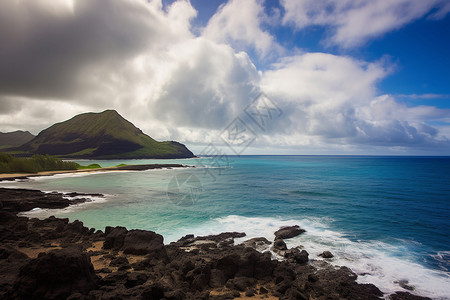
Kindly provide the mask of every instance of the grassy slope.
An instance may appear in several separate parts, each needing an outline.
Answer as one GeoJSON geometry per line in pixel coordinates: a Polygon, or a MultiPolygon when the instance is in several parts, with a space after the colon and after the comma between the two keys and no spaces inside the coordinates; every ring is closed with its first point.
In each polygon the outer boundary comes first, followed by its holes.
{"type": "Polygon", "coordinates": [[[34,139],[30,142],[24,145],[24,149],[35,154],[43,144],[53,145],[60,147],[66,145],[66,148],[78,144],[85,144],[85,147],[80,148],[74,147],[75,151],[68,153],[51,153],[63,157],[83,157],[87,158],[91,157],[100,158],[157,158],[180,157],[191,157],[191,153],[184,145],[174,142],[158,142],[143,133],[140,129],[136,128],[133,124],[122,117],[116,111],[108,110],[101,113],[87,113],[76,116],[67,121],[55,124],[42,132],[34,139]],[[130,151],[125,151],[120,153],[106,154],[99,153],[98,147],[103,143],[112,141],[125,141],[136,146],[130,151]]]}
{"type": "Polygon", "coordinates": [[[0,132],[0,149],[5,149],[7,148],[19,146],[32,140],[34,137],[30,132],[26,131],[21,131],[17,130],[19,131],[4,133],[0,132]]]}

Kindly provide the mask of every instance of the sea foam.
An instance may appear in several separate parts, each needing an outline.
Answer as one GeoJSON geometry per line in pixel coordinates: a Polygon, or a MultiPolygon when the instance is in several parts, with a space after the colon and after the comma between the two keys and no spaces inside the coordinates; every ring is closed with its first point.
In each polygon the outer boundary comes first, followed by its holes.
{"type": "MultiPolygon", "coordinates": [[[[450,299],[450,273],[443,271],[439,271],[428,268],[418,263],[414,255],[409,253],[403,244],[395,245],[377,241],[353,241],[342,233],[330,229],[330,220],[325,218],[311,218],[300,220],[265,217],[246,217],[234,215],[224,217],[216,218],[209,221],[200,226],[188,228],[166,236],[166,242],[175,241],[184,234],[207,235],[230,231],[245,232],[248,236],[234,240],[237,244],[254,237],[264,237],[272,242],[274,238],[274,232],[283,226],[299,225],[307,232],[297,237],[285,240],[288,247],[295,247],[300,246],[309,252],[311,260],[324,260],[318,255],[326,250],[331,251],[335,257],[326,260],[334,266],[347,266],[358,275],[357,282],[362,283],[374,283],[384,294],[390,294],[399,291],[407,291],[418,295],[430,297],[434,299],[450,299]],[[400,286],[400,281],[415,289],[412,291],[406,290],[400,286]]],[[[444,257],[447,253],[439,253],[444,257]]]]}

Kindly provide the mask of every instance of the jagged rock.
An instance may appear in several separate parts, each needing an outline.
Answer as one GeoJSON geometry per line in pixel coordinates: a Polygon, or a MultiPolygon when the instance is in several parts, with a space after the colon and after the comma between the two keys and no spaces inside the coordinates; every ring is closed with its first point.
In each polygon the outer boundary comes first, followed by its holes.
{"type": "Polygon", "coordinates": [[[318,255],[322,257],[325,258],[332,258],[335,256],[329,251],[325,251],[322,253],[318,255]]]}
{"type": "Polygon", "coordinates": [[[214,288],[215,286],[216,288],[223,287],[226,283],[226,279],[224,274],[221,270],[213,269],[211,271],[209,285],[214,288]]]}
{"type": "Polygon", "coordinates": [[[308,257],[309,255],[307,251],[305,250],[301,250],[301,251],[297,248],[294,248],[284,251],[284,257],[293,261],[300,264],[303,264],[308,262],[308,257]]]}
{"type": "Polygon", "coordinates": [[[114,249],[118,250],[118,249],[122,248],[124,241],[126,233],[127,235],[128,230],[124,227],[122,227],[118,226],[113,228],[108,226],[105,229],[105,236],[106,234],[105,240],[103,245],[103,249],[114,249]]]}
{"type": "Polygon", "coordinates": [[[70,200],[63,197],[64,195],[60,193],[45,193],[39,190],[23,189],[12,189],[0,188],[0,197],[2,204],[2,210],[15,213],[20,212],[29,211],[35,208],[49,208],[51,209],[68,207],[69,205],[81,203],[85,202],[86,199],[78,199],[70,200]]]}
{"type": "Polygon", "coordinates": [[[305,232],[305,230],[300,228],[298,225],[294,225],[296,226],[289,226],[280,228],[279,230],[274,233],[275,235],[275,240],[278,239],[287,239],[300,235],[300,234],[305,232]]]}
{"type": "Polygon", "coordinates": [[[275,239],[272,249],[276,252],[279,251],[287,250],[287,248],[286,244],[283,239],[279,238],[275,239]]]}
{"type": "Polygon", "coordinates": [[[295,287],[291,287],[287,289],[284,294],[280,299],[285,300],[308,300],[308,297],[307,297],[296,288],[295,287]]]}
{"type": "Polygon", "coordinates": [[[28,256],[22,252],[10,247],[6,246],[7,247],[0,247],[0,260],[4,259],[13,260],[23,260],[28,259],[28,256]]]}
{"type": "Polygon", "coordinates": [[[163,256],[165,259],[167,256],[163,242],[163,237],[155,232],[142,230],[130,230],[125,236],[122,249],[126,255],[127,254],[142,255],[151,254],[158,257],[163,256]]]}
{"type": "Polygon", "coordinates": [[[269,245],[272,243],[263,237],[256,237],[243,242],[242,245],[244,245],[246,247],[250,247],[255,249],[259,251],[263,251],[269,248],[269,245]]]}
{"type": "Polygon", "coordinates": [[[232,279],[231,279],[227,282],[226,286],[231,289],[235,289],[242,292],[249,288],[254,286],[255,285],[257,281],[255,278],[245,277],[236,277],[232,279]]]}
{"type": "Polygon", "coordinates": [[[66,298],[70,295],[76,292],[83,294],[87,294],[88,292],[96,287],[97,279],[93,267],[87,254],[82,252],[79,248],[73,247],[59,250],[54,250],[48,253],[42,253],[35,259],[33,259],[21,268],[19,276],[14,286],[15,294],[21,298],[36,299],[40,298],[51,299],[57,299],[66,298]]]}
{"type": "Polygon", "coordinates": [[[125,265],[128,265],[129,263],[128,258],[127,260],[126,256],[119,256],[119,257],[112,259],[109,265],[111,266],[118,267],[125,265]]]}
{"type": "Polygon", "coordinates": [[[142,273],[132,272],[134,273],[129,273],[126,280],[125,285],[126,288],[131,288],[140,285],[144,284],[147,280],[148,278],[146,274],[142,273]]]}
{"type": "Polygon", "coordinates": [[[192,245],[196,246],[200,245],[204,248],[209,248],[213,247],[215,248],[220,247],[218,248],[230,246],[234,244],[234,239],[244,237],[247,235],[242,232],[225,232],[215,235],[202,236],[194,237],[194,235],[187,235],[179,239],[177,242],[171,243],[171,245],[178,246],[192,246],[192,245]],[[203,245],[208,244],[208,247],[203,245]]]}

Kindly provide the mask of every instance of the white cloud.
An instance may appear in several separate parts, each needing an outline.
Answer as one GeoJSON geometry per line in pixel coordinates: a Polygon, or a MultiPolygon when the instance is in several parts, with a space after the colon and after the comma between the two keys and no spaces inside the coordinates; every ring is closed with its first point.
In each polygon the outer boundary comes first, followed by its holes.
{"type": "Polygon", "coordinates": [[[232,0],[222,5],[209,21],[203,33],[206,38],[222,43],[229,43],[236,49],[246,50],[250,47],[256,50],[261,56],[265,56],[273,51],[277,52],[281,51],[281,47],[276,42],[274,38],[269,32],[262,29],[262,24],[270,21],[270,17],[265,14],[262,0],[249,0],[243,1],[232,0]]]}
{"type": "Polygon", "coordinates": [[[281,59],[279,63],[274,64],[272,69],[263,73],[262,88],[273,100],[279,104],[285,113],[282,121],[284,132],[277,128],[279,134],[285,135],[285,143],[291,145],[297,142],[299,146],[306,144],[311,145],[325,143],[340,145],[387,145],[396,146],[435,145],[441,142],[448,143],[448,138],[440,134],[438,130],[427,124],[427,121],[448,120],[449,111],[429,106],[408,107],[397,102],[389,95],[377,96],[376,84],[389,73],[389,66],[385,66],[381,63],[367,63],[350,58],[321,53],[309,53],[281,59]]]}
{"type": "Polygon", "coordinates": [[[176,1],[163,12],[160,1],[147,2],[139,0],[106,1],[102,7],[88,0],[76,0],[71,7],[64,2],[41,1],[20,5],[16,2],[8,3],[2,12],[10,11],[10,22],[20,24],[21,18],[28,10],[30,21],[34,26],[25,26],[23,41],[14,42],[16,29],[0,37],[15,49],[15,53],[0,54],[0,65],[5,67],[0,77],[4,79],[0,93],[0,106],[5,113],[0,121],[3,131],[22,128],[24,118],[32,123],[25,128],[37,133],[41,129],[83,111],[114,108],[154,137],[161,139],[180,139],[184,141],[194,136],[192,128],[222,128],[247,102],[257,92],[260,75],[245,52],[237,52],[228,45],[215,42],[203,37],[195,37],[189,29],[192,18],[196,16],[196,11],[188,1],[176,1]],[[50,26],[56,28],[57,34],[45,31],[50,26]],[[6,72],[8,68],[18,71],[16,75],[6,72]],[[49,47],[49,53],[44,53],[42,49],[49,47]],[[190,132],[189,137],[184,136],[182,132],[190,132]],[[45,115],[41,110],[47,106],[45,115]],[[180,127],[185,131],[171,129],[180,127]],[[23,61],[33,62],[25,65],[23,61]],[[62,113],[55,114],[60,109],[62,113]]]}
{"type": "Polygon", "coordinates": [[[243,110],[262,89],[283,111],[282,117],[268,125],[266,132],[258,131],[258,138],[254,145],[261,149],[274,146],[287,148],[291,153],[305,149],[316,152],[331,149],[338,152],[370,145],[382,145],[386,147],[448,144],[448,126],[430,126],[429,121],[448,122],[449,111],[427,106],[410,107],[399,103],[390,95],[379,96],[376,84],[390,73],[390,66],[382,60],[370,63],[343,56],[320,53],[307,53],[281,58],[266,71],[258,71],[247,53],[240,50],[239,42],[245,43],[244,48],[252,47],[265,56],[278,47],[269,34],[261,29],[265,16],[262,9],[262,2],[254,1],[241,2],[231,1],[219,10],[201,36],[193,35],[190,28],[196,11],[188,1],[176,1],[164,11],[160,1],[128,0],[104,0],[102,5],[90,0],[58,1],[43,0],[29,1],[5,1],[0,3],[0,43],[5,49],[0,55],[0,131],[23,129],[35,132],[82,112],[116,109],[125,117],[156,139],[175,140],[198,146],[218,141],[221,130],[236,117],[243,115],[243,110]],[[249,19],[230,15],[240,9],[249,13],[249,19]],[[225,23],[223,32],[218,31],[221,20],[225,23]]]}
{"type": "Polygon", "coordinates": [[[439,94],[431,93],[428,93],[424,94],[399,94],[395,96],[399,98],[404,98],[417,100],[430,99],[443,99],[450,98],[450,94],[439,94]]]}
{"type": "Polygon", "coordinates": [[[434,8],[438,10],[432,14],[433,18],[443,18],[450,10],[449,6],[446,0],[428,0],[424,1],[410,0],[328,0],[321,1],[309,0],[282,0],[281,2],[285,9],[285,14],[282,21],[286,24],[292,24],[298,29],[302,29],[308,26],[330,26],[330,36],[327,40],[328,44],[338,45],[342,47],[347,48],[358,46],[370,39],[378,37],[388,32],[402,27],[414,20],[422,17],[428,13],[434,8]]]}

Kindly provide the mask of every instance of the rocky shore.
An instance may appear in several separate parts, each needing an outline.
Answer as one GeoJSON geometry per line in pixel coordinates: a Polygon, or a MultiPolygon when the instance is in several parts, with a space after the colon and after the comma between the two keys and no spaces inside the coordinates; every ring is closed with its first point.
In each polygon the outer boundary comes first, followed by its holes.
{"type": "MultiPolygon", "coordinates": [[[[357,275],[345,267],[335,267],[325,261],[334,255],[325,249],[322,255],[323,261],[309,262],[307,249],[292,248],[288,249],[284,240],[301,234],[305,231],[297,226],[282,228],[276,232],[274,242],[263,238],[254,238],[234,246],[234,239],[245,237],[244,232],[228,232],[210,236],[196,237],[188,235],[173,243],[165,246],[162,236],[152,231],[128,230],[123,227],[106,227],[104,231],[85,227],[82,222],[52,217],[42,220],[17,216],[17,212],[26,211],[35,207],[56,208],[65,207],[75,202],[66,199],[68,195],[55,193],[46,194],[39,191],[18,189],[0,189],[0,299],[236,299],[379,299],[384,296],[377,287],[371,284],[356,284],[357,275]]],[[[405,292],[389,295],[389,299],[428,299],[405,292]]],[[[93,195],[69,194],[69,196],[82,201],[93,195]]]]}

